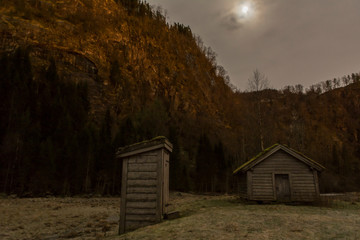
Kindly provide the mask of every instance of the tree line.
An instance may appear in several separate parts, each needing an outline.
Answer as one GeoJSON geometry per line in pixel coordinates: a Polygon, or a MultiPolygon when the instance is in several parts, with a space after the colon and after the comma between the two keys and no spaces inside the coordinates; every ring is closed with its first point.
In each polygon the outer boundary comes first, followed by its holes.
{"type": "Polygon", "coordinates": [[[221,172],[226,166],[221,142],[213,148],[205,136],[199,139],[199,149],[196,155],[199,160],[194,169],[182,163],[180,155],[184,153],[181,149],[180,137],[176,132],[177,126],[171,126],[167,110],[162,100],[158,99],[146,105],[139,111],[125,119],[119,120],[114,117],[112,112],[108,109],[101,123],[96,125],[89,117],[90,106],[88,96],[88,86],[85,82],[72,83],[58,77],[55,60],[52,59],[39,78],[35,79],[32,73],[32,67],[28,51],[23,49],[19,49],[14,53],[1,56],[0,93],[1,97],[0,118],[1,129],[0,136],[0,191],[9,194],[13,193],[23,196],[35,196],[48,194],[61,195],[70,195],[86,193],[109,194],[120,194],[121,182],[121,162],[115,158],[116,148],[161,135],[167,136],[175,145],[175,150],[172,156],[171,181],[173,189],[217,191],[226,189],[221,172]],[[216,178],[204,179],[209,175],[206,171],[214,171],[216,178]],[[207,180],[211,181],[211,186],[207,186],[207,180]],[[200,175],[199,184],[195,181],[200,175]],[[208,160],[205,156],[212,156],[208,160]]]}
{"type": "Polygon", "coordinates": [[[360,73],[351,73],[353,74],[345,75],[343,77],[333,78],[332,80],[328,80],[320,82],[316,84],[314,84],[305,89],[303,85],[299,84],[297,84],[293,86],[289,85],[290,86],[285,86],[282,90],[283,93],[288,93],[305,94],[303,93],[310,94],[321,94],[341,87],[345,87],[351,84],[360,82],[360,73]]]}

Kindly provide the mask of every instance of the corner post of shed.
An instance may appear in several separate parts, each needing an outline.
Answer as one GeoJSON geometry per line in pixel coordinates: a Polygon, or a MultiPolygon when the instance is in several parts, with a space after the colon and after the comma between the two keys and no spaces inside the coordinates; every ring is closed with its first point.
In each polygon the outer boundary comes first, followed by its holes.
{"type": "Polygon", "coordinates": [[[314,178],[315,188],[316,198],[319,198],[320,196],[319,184],[318,173],[319,172],[314,169],[313,170],[313,174],[314,178]]]}

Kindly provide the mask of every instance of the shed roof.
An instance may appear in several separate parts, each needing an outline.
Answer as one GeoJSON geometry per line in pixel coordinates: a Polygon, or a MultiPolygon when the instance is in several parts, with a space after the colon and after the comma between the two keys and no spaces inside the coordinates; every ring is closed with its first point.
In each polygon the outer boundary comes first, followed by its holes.
{"type": "Polygon", "coordinates": [[[264,160],[273,154],[280,150],[283,150],[297,159],[319,171],[321,171],[325,169],[325,167],[308,157],[301,153],[286,146],[279,144],[274,144],[274,145],[268,148],[261,152],[257,155],[233,171],[233,174],[236,174],[240,172],[244,172],[250,169],[264,160]]]}
{"type": "Polygon", "coordinates": [[[118,158],[122,158],[142,153],[154,150],[161,148],[165,148],[166,149],[170,152],[172,152],[173,146],[168,140],[166,137],[160,136],[152,139],[130,145],[123,147],[119,148],[116,153],[116,157],[118,158]]]}

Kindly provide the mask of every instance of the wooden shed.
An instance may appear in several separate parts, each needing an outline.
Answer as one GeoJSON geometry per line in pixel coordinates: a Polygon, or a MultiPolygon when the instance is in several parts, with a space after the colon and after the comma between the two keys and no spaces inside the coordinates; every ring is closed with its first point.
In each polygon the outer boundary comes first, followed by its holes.
{"type": "Polygon", "coordinates": [[[159,222],[163,219],[163,215],[167,213],[167,207],[169,199],[169,156],[172,151],[172,144],[164,137],[158,137],[151,140],[139,143],[122,148],[117,151],[117,158],[122,159],[123,166],[122,177],[122,190],[121,195],[120,218],[119,234],[152,224],[159,222]]]}
{"type": "Polygon", "coordinates": [[[241,196],[249,200],[263,201],[294,202],[311,202],[316,200],[319,196],[319,190],[318,177],[319,173],[325,169],[322,165],[300,153],[283,145],[275,144],[242,165],[233,172],[238,181],[238,190],[241,196]]]}

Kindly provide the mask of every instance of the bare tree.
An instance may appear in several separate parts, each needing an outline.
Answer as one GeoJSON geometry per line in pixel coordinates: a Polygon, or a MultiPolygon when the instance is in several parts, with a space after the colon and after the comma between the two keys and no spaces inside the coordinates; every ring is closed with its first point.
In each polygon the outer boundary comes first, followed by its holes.
{"type": "Polygon", "coordinates": [[[253,71],[253,75],[248,80],[248,90],[252,91],[253,92],[258,92],[263,90],[269,88],[269,82],[266,76],[257,69],[253,71]]]}
{"type": "Polygon", "coordinates": [[[295,85],[295,92],[298,94],[303,94],[304,90],[304,89],[303,85],[299,84],[296,84],[298,85],[295,85]]]}
{"type": "Polygon", "coordinates": [[[263,125],[263,115],[261,107],[261,103],[262,97],[261,91],[265,89],[269,88],[269,82],[266,76],[257,69],[253,71],[253,75],[248,79],[248,89],[253,92],[256,92],[256,96],[257,114],[257,120],[260,136],[260,141],[261,149],[264,150],[264,146],[263,125]]]}

